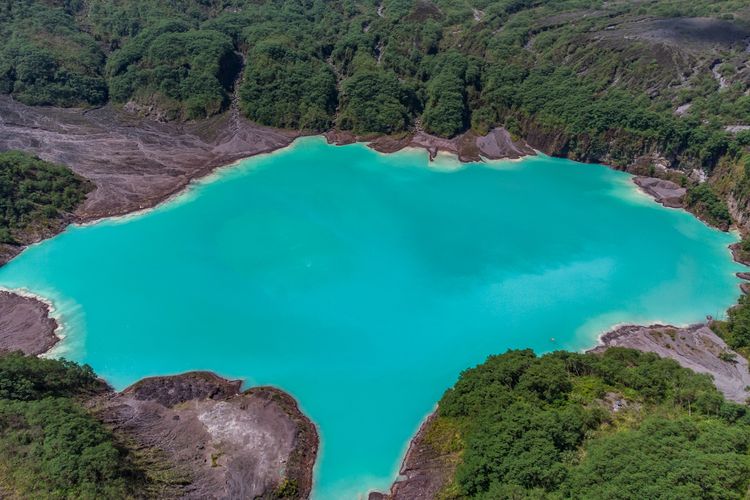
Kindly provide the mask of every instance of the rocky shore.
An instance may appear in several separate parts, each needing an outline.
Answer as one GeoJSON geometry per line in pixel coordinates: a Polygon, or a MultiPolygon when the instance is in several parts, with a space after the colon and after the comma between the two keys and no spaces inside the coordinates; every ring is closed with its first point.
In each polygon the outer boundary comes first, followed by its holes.
{"type": "MultiPolygon", "coordinates": [[[[214,498],[269,497],[286,485],[301,498],[309,496],[319,440],[314,425],[300,412],[293,398],[275,388],[261,387],[242,392],[238,381],[229,381],[207,372],[192,372],[181,375],[144,379],[120,393],[109,391],[91,400],[91,410],[125,440],[142,450],[151,450],[176,480],[163,492],[162,497],[214,498]]],[[[71,220],[64,220],[59,229],[71,221],[88,221],[152,207],[183,189],[190,181],[232,161],[288,146],[299,134],[257,126],[230,112],[198,123],[163,123],[134,116],[109,106],[92,110],[28,107],[0,95],[0,150],[17,149],[33,153],[48,161],[65,164],[97,186],[71,220]]],[[[726,344],[705,325],[678,328],[662,325],[621,327],[604,335],[595,351],[614,346],[630,347],[668,357],[695,371],[712,375],[717,386],[730,400],[745,401],[750,380],[747,361],[727,348],[726,344]]],[[[419,131],[399,137],[374,137],[368,146],[384,154],[410,147],[424,148],[433,159],[439,152],[453,153],[463,162],[487,159],[515,159],[536,153],[527,143],[513,140],[507,131],[498,127],[482,137],[470,131],[448,140],[419,131]]],[[[402,476],[387,494],[371,492],[369,499],[432,499],[452,476],[457,458],[432,447],[427,436],[433,419],[428,418],[412,441],[400,471],[402,476]]],[[[32,355],[44,353],[60,339],[54,335],[57,325],[46,304],[35,299],[0,291],[0,350],[19,350],[32,355]]],[[[681,207],[685,189],[669,180],[638,176],[632,181],[659,203],[669,207],[681,207]]],[[[331,144],[346,144],[365,139],[338,130],[324,134],[331,144]]],[[[0,248],[0,265],[13,257],[21,248],[0,248]]],[[[52,236],[40,233],[34,240],[52,236]]]]}
{"type": "Polygon", "coordinates": [[[179,375],[144,379],[120,392],[108,392],[91,400],[89,404],[94,414],[115,432],[116,436],[160,465],[156,470],[156,484],[164,477],[172,478],[158,495],[162,498],[307,498],[312,488],[312,474],[318,447],[318,435],[314,424],[302,414],[292,397],[273,387],[258,387],[241,392],[241,382],[227,380],[209,372],[190,372],[179,375]]]}
{"type": "Polygon", "coordinates": [[[670,208],[682,208],[684,196],[688,190],[671,181],[652,177],[637,176],[633,178],[633,182],[645,192],[652,197],[659,203],[670,208]]]}
{"type": "Polygon", "coordinates": [[[674,359],[682,366],[698,373],[704,373],[712,376],[714,383],[727,399],[744,404],[750,394],[747,389],[750,385],[750,373],[747,360],[729,348],[725,342],[712,331],[709,325],[697,324],[682,328],[666,325],[654,325],[648,326],[628,325],[619,327],[601,336],[599,345],[587,352],[602,352],[611,347],[624,347],[646,352],[652,352],[664,358],[674,359]]]}
{"type": "Polygon", "coordinates": [[[56,320],[50,317],[50,307],[38,299],[19,295],[5,291],[0,291],[0,351],[20,351],[28,355],[38,355],[46,352],[54,346],[59,340],[55,333],[58,327],[56,320]]]}
{"type": "MultiPolygon", "coordinates": [[[[162,122],[122,110],[110,105],[95,109],[85,109],[26,106],[7,96],[0,96],[0,150],[19,150],[34,154],[45,160],[65,165],[94,184],[95,188],[76,212],[60,220],[58,225],[44,233],[28,235],[21,243],[30,244],[52,236],[73,222],[87,222],[111,216],[123,215],[152,207],[184,189],[191,180],[205,176],[216,168],[250,156],[273,151],[289,145],[301,133],[260,126],[246,120],[239,113],[229,112],[205,120],[189,122],[162,122]]],[[[390,153],[409,147],[424,148],[433,160],[439,152],[454,154],[464,163],[486,159],[516,159],[537,153],[527,142],[513,139],[507,130],[498,126],[482,136],[470,131],[449,139],[433,136],[420,130],[400,136],[359,137],[347,131],[332,130],[324,134],[329,143],[341,145],[370,140],[368,145],[379,152],[390,153]]],[[[659,201],[669,206],[679,206],[680,187],[666,180],[637,177],[635,182],[659,201]]],[[[24,246],[0,245],[0,266],[17,255],[24,246]]]]}
{"type": "Polygon", "coordinates": [[[428,436],[431,427],[437,414],[433,413],[424,421],[416,435],[411,441],[399,472],[400,478],[394,482],[388,493],[372,492],[368,495],[368,500],[433,500],[453,476],[458,459],[457,453],[443,452],[432,445],[428,436]]]}
{"type": "Polygon", "coordinates": [[[422,131],[418,131],[401,136],[395,136],[359,137],[349,132],[335,130],[327,132],[325,136],[330,144],[345,145],[360,141],[369,141],[368,146],[379,152],[386,153],[393,153],[409,147],[425,149],[428,153],[431,160],[435,158],[440,151],[456,155],[461,162],[477,162],[483,159],[516,159],[536,154],[535,150],[528,146],[525,142],[514,140],[504,128],[498,127],[481,136],[470,130],[453,138],[448,139],[434,136],[422,131]]]}
{"type": "Polygon", "coordinates": [[[0,150],[19,150],[34,154],[47,161],[63,164],[94,183],[96,187],[76,213],[77,219],[86,221],[114,215],[121,215],[153,206],[181,190],[193,179],[205,175],[216,168],[250,156],[275,150],[289,145],[300,133],[259,126],[229,112],[206,120],[182,123],[157,121],[120,110],[111,105],[95,109],[70,109],[26,106],[6,96],[0,96],[0,150]]]}

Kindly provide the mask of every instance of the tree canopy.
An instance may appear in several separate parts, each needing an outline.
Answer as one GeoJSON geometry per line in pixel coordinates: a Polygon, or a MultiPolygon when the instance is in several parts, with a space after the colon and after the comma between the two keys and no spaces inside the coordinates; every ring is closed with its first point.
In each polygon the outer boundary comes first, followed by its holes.
{"type": "Polygon", "coordinates": [[[121,0],[81,0],[58,2],[25,0],[0,2],[0,90],[32,105],[95,106],[109,101],[168,120],[198,119],[227,110],[234,92],[245,116],[264,125],[319,132],[335,126],[363,135],[400,132],[421,124],[426,131],[448,138],[472,128],[480,134],[495,126],[504,126],[517,136],[554,137],[555,153],[583,160],[626,164],[637,156],[658,153],[678,167],[713,169],[723,156],[736,157],[743,145],[742,135],[729,132],[725,127],[750,124],[750,100],[748,96],[747,12],[740,0],[682,2],[663,0],[645,3],[604,3],[587,0],[498,1],[476,0],[179,0],[174,2],[121,0]]]}
{"type": "Polygon", "coordinates": [[[59,221],[66,213],[71,212],[84,200],[87,192],[92,189],[92,185],[75,174],[66,167],[45,162],[33,156],[20,152],[0,152],[0,243],[14,243],[19,235],[27,231],[42,230],[59,221]]]}
{"type": "Polygon", "coordinates": [[[5,493],[11,493],[19,497],[54,498],[124,498],[133,496],[139,483],[139,474],[129,463],[126,451],[116,444],[111,433],[84,409],[79,398],[101,391],[104,385],[88,366],[80,366],[71,362],[27,357],[19,353],[6,353],[0,356],[0,475],[5,493]]]}
{"type": "Polygon", "coordinates": [[[558,352],[538,357],[531,351],[510,351],[502,355],[489,357],[486,362],[463,373],[456,384],[442,398],[432,427],[454,429],[441,434],[450,436],[459,461],[452,481],[445,490],[443,498],[712,498],[716,499],[743,498],[750,483],[750,414],[746,406],[724,401],[709,377],[681,368],[676,362],[628,349],[613,348],[600,355],[558,352]]]}

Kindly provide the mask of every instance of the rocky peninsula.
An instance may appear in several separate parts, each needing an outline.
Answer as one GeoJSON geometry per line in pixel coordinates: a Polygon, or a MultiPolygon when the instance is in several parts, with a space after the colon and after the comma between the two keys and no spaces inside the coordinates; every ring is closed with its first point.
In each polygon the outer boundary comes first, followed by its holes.
{"type": "Polygon", "coordinates": [[[37,355],[45,353],[55,345],[59,340],[55,333],[58,327],[57,322],[50,315],[50,307],[38,299],[4,291],[0,291],[0,351],[10,351],[19,350],[28,355],[37,355]]]}
{"type": "Polygon", "coordinates": [[[168,465],[157,472],[183,478],[171,486],[168,496],[183,498],[264,498],[275,497],[308,498],[312,487],[312,473],[318,448],[318,435],[314,424],[300,412],[294,399],[282,391],[271,387],[258,387],[241,391],[242,381],[230,381],[209,372],[190,372],[179,375],[144,379],[120,392],[108,392],[88,402],[94,414],[135,449],[148,451],[168,465]]]}
{"type": "MultiPolygon", "coordinates": [[[[319,441],[316,427],[299,409],[295,400],[285,392],[272,387],[256,387],[244,390],[240,380],[228,380],[209,372],[189,372],[180,375],[145,378],[118,393],[102,382],[102,389],[91,395],[85,403],[95,417],[111,430],[123,446],[135,452],[149,476],[149,484],[158,485],[158,491],[144,493],[146,498],[307,498],[312,488],[313,472],[319,441]]],[[[21,351],[28,355],[42,354],[58,340],[54,333],[57,323],[47,315],[49,310],[45,304],[35,299],[2,292],[3,300],[0,304],[0,351],[21,351]]]]}
{"type": "Polygon", "coordinates": [[[747,390],[750,385],[750,373],[747,360],[738,353],[734,351],[710,328],[710,324],[699,324],[682,327],[658,324],[649,326],[627,325],[616,328],[600,337],[600,345],[587,352],[602,352],[611,347],[624,347],[646,352],[652,352],[664,358],[674,359],[682,366],[698,373],[705,373],[712,377],[715,385],[724,395],[726,399],[741,403],[745,403],[750,395],[747,390]]]}

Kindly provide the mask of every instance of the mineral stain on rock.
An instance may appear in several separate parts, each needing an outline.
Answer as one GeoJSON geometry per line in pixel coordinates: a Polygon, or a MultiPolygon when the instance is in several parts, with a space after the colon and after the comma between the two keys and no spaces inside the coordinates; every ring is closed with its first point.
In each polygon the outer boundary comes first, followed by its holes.
{"type": "Polygon", "coordinates": [[[118,393],[108,392],[90,402],[94,414],[123,439],[141,449],[158,450],[173,476],[185,478],[181,484],[172,484],[166,493],[166,497],[195,498],[262,498],[275,497],[308,498],[312,485],[312,473],[318,446],[318,436],[315,426],[299,410],[296,403],[288,394],[271,387],[260,387],[241,392],[241,382],[227,380],[209,372],[190,372],[179,375],[144,379],[118,393]]]}

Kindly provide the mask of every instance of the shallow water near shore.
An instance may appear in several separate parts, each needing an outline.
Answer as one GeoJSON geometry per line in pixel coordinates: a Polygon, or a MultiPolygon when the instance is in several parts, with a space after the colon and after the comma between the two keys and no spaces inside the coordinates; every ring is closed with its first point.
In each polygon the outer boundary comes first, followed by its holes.
{"type": "Polygon", "coordinates": [[[407,443],[423,419],[462,370],[506,349],[531,347],[538,352],[591,347],[602,330],[622,322],[684,324],[703,320],[707,314],[719,317],[740,296],[735,272],[745,269],[733,262],[727,247],[737,237],[709,228],[684,211],[666,209],[639,193],[626,174],[598,166],[545,157],[464,165],[442,155],[436,169],[421,151],[410,150],[383,156],[360,144],[334,148],[318,137],[302,139],[276,153],[248,159],[193,186],[189,193],[140,216],[77,227],[29,249],[0,270],[0,287],[19,288],[53,299],[67,336],[55,353],[89,364],[119,390],[142,377],[203,369],[246,380],[247,385],[270,384],[290,392],[321,431],[321,444],[314,496],[318,499],[358,499],[371,489],[387,489],[394,478],[407,443]]]}

